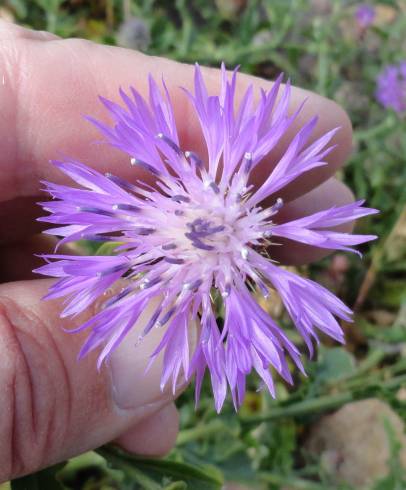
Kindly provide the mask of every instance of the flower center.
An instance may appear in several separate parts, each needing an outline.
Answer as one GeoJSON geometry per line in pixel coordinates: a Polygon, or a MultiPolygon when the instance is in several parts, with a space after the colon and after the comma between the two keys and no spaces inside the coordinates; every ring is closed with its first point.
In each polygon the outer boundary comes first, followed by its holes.
{"type": "MultiPolygon", "coordinates": [[[[220,224],[216,225],[214,222],[207,219],[198,218],[190,223],[186,223],[189,230],[185,234],[186,238],[188,238],[193,246],[196,248],[209,251],[215,249],[215,245],[210,243],[213,241],[213,235],[223,232],[226,228],[224,224],[220,224]]],[[[222,234],[220,240],[224,242],[224,236],[226,235],[222,234]]]]}

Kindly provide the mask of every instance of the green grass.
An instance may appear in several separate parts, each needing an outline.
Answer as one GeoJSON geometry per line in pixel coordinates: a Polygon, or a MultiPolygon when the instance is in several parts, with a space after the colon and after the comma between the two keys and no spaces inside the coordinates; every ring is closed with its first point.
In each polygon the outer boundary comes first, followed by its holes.
{"type": "MultiPolygon", "coordinates": [[[[234,2],[222,0],[222,10],[213,2],[205,0],[146,1],[128,2],[126,9],[144,20],[151,32],[151,43],[146,52],[183,61],[218,66],[222,60],[230,67],[240,64],[242,71],[271,79],[282,70],[297,84],[336,100],[347,110],[354,127],[354,150],[348,164],[339,174],[356,195],[383,212],[379,215],[361,221],[360,232],[377,233],[381,238],[370,247],[364,247],[364,260],[351,257],[337,291],[348,304],[356,306],[355,324],[347,329],[348,344],[344,350],[327,342],[316,361],[308,364],[309,377],[298,379],[294,389],[278,384],[279,398],[275,402],[264,392],[257,393],[252,380],[245,405],[237,415],[228,403],[220,417],[215,414],[209,389],[205,385],[200,408],[195,412],[191,388],[180,398],[181,430],[176,448],[164,462],[147,463],[133,460],[111,449],[72,460],[59,475],[66,488],[84,489],[135,488],[158,489],[219,488],[221,479],[245,481],[263,488],[277,489],[285,486],[294,489],[335,490],[349,488],[328,479],[319,461],[311,461],[302,448],[302,441],[310,424],[324,414],[352,400],[375,396],[385,400],[406,420],[406,405],[395,396],[406,380],[406,360],[400,347],[406,343],[406,119],[380,107],[374,99],[375,77],[385,64],[400,61],[406,50],[406,5],[404,1],[381,1],[377,22],[362,35],[356,32],[353,17],[354,1],[313,2],[300,0],[251,1],[240,13],[232,14],[223,6],[234,2]],[[331,5],[328,13],[311,5],[331,5]]],[[[119,0],[62,2],[58,0],[6,0],[6,6],[21,24],[53,31],[62,36],[79,36],[110,44],[117,43],[117,30],[127,11],[119,0]]],[[[376,485],[375,490],[393,490],[406,488],[405,476],[397,463],[396,435],[388,431],[392,451],[390,475],[376,485]]],[[[334,261],[331,257],[301,271],[331,286],[334,261]]],[[[26,488],[59,488],[50,471],[31,477],[26,488]],[[40,483],[45,476],[50,486],[40,483]]]]}

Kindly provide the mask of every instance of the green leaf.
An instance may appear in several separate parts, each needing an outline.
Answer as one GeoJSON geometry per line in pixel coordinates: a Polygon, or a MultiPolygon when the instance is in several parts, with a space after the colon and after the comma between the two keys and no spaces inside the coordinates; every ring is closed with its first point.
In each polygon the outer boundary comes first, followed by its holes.
{"type": "Polygon", "coordinates": [[[64,467],[66,463],[61,463],[32,474],[11,481],[11,490],[62,490],[65,488],[58,479],[57,473],[64,467]]]}
{"type": "Polygon", "coordinates": [[[317,367],[316,380],[322,383],[338,380],[356,372],[356,366],[354,356],[344,349],[337,347],[339,348],[322,349],[319,363],[317,367]]]}
{"type": "Polygon", "coordinates": [[[209,466],[194,466],[181,462],[168,460],[146,459],[135,457],[116,448],[108,447],[104,447],[98,450],[98,453],[104,457],[109,464],[123,472],[127,478],[140,484],[142,489],[149,490],[159,490],[164,489],[169,490],[176,490],[184,488],[194,490],[220,490],[223,485],[223,478],[221,473],[213,467],[209,466]]]}
{"type": "Polygon", "coordinates": [[[105,242],[98,248],[96,253],[94,254],[98,256],[102,255],[106,255],[110,256],[111,255],[115,255],[115,249],[123,243],[121,242],[105,242]]]}

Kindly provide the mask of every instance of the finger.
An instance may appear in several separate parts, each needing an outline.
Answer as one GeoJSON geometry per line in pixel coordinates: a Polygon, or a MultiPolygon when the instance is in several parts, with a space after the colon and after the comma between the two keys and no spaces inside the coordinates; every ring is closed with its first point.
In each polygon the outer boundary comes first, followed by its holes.
{"type": "MultiPolygon", "coordinates": [[[[282,223],[303,217],[334,206],[339,206],[348,204],[354,201],[354,197],[350,189],[343,183],[335,178],[331,178],[313,190],[297,199],[286,204],[280,211],[276,217],[277,223],[282,223]]],[[[307,245],[283,238],[278,237],[274,240],[279,244],[269,248],[271,258],[284,264],[295,265],[300,265],[309,263],[320,259],[332,253],[330,250],[307,245]]],[[[351,222],[332,228],[333,229],[342,232],[351,232],[355,223],[351,222]]]]}
{"type": "MultiPolygon", "coordinates": [[[[39,199],[38,197],[19,197],[2,202],[0,196],[0,221],[2,224],[0,231],[0,245],[25,239],[30,235],[39,232],[44,227],[38,226],[37,218],[43,215],[43,211],[37,203],[39,199]]],[[[0,182],[2,177],[2,168],[0,163],[0,182]]],[[[0,152],[0,161],[1,159],[1,151],[0,152]]],[[[1,142],[0,149],[1,150],[1,142]]]]}
{"type": "MultiPolygon", "coordinates": [[[[29,234],[20,240],[6,245],[0,246],[0,283],[33,279],[38,279],[38,274],[32,271],[44,264],[44,260],[41,255],[54,253],[59,240],[55,237],[43,234],[37,234],[30,236],[29,234]]],[[[81,243],[77,242],[73,243],[63,244],[58,246],[58,252],[62,254],[71,255],[84,254],[86,250],[81,243]]]]}
{"type": "MultiPolygon", "coordinates": [[[[82,119],[81,114],[90,114],[102,120],[106,115],[97,98],[100,93],[111,99],[117,99],[117,87],[133,85],[145,96],[147,95],[147,76],[150,72],[158,81],[163,74],[170,91],[183,147],[187,149],[201,148],[201,132],[190,105],[179,85],[192,89],[193,67],[166,60],[149,57],[133,51],[107,46],[103,46],[80,40],[48,41],[46,45],[23,39],[16,39],[8,42],[3,42],[0,54],[0,68],[4,75],[5,84],[1,87],[0,103],[3,109],[0,121],[0,135],[7,135],[0,158],[0,195],[3,200],[39,194],[38,180],[43,178],[60,182],[64,178],[47,161],[61,154],[72,155],[103,171],[111,170],[123,177],[134,180],[136,171],[128,165],[128,157],[117,150],[89,142],[101,139],[96,129],[82,119]]],[[[301,89],[293,89],[290,111],[294,112],[306,97],[307,102],[298,120],[277,150],[279,155],[297,127],[317,113],[321,118],[311,141],[331,128],[342,126],[332,143],[339,145],[328,157],[328,165],[316,173],[311,172],[299,179],[287,189],[286,197],[291,198],[305,192],[330,176],[345,160],[350,149],[351,131],[350,124],[344,112],[333,102],[301,89]]],[[[272,83],[260,79],[241,75],[239,79],[238,91],[239,97],[251,82],[257,88],[269,89],[272,83]]],[[[204,75],[211,93],[218,93],[220,80],[218,70],[204,69],[204,75]]],[[[262,164],[263,173],[268,174],[278,155],[274,153],[262,164]]]]}
{"type": "Polygon", "coordinates": [[[8,21],[0,20],[0,41],[10,39],[17,38],[21,38],[42,41],[58,39],[60,38],[56,35],[45,31],[37,31],[23,27],[8,21]]]}
{"type": "MultiPolygon", "coordinates": [[[[0,286],[0,415],[0,482],[30,472],[98,446],[113,439],[130,430],[133,438],[137,437],[135,428],[143,420],[162,409],[173,397],[172,392],[161,393],[159,386],[161,370],[160,359],[155,363],[145,376],[145,369],[149,356],[159,340],[160,330],[155,328],[136,349],[130,335],[112,357],[109,365],[98,372],[93,353],[78,363],[77,355],[84,338],[82,334],[67,334],[60,327],[70,328],[82,322],[95,313],[96,306],[74,320],[66,321],[58,319],[61,307],[58,301],[46,302],[40,300],[47,291],[51,281],[39,280],[5,284],[0,286]]],[[[137,336],[152,312],[150,304],[132,330],[132,334],[137,336]]],[[[159,425],[165,418],[155,418],[157,433],[164,432],[166,428],[159,425]]],[[[148,425],[140,432],[145,438],[148,425]]]]}
{"type": "Polygon", "coordinates": [[[44,260],[37,255],[40,254],[47,254],[53,251],[57,242],[55,238],[45,235],[36,235],[26,237],[25,239],[7,246],[0,246],[0,283],[8,282],[27,279],[38,278],[38,275],[32,272],[32,270],[44,264],[44,260]]]}
{"type": "Polygon", "coordinates": [[[151,457],[163,456],[169,452],[175,444],[179,426],[179,415],[174,403],[170,403],[165,407],[127,431],[118,438],[115,442],[128,452],[151,457]]]}

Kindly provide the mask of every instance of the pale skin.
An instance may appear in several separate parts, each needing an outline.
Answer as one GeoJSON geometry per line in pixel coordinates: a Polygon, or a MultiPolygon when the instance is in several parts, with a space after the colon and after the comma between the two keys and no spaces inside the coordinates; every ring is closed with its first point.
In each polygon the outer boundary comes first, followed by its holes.
{"type": "MultiPolygon", "coordinates": [[[[179,86],[192,87],[193,67],[119,48],[103,46],[82,40],[62,40],[49,33],[31,31],[0,20],[0,279],[0,482],[31,472],[110,441],[116,441],[129,451],[154,456],[165,454],[174,444],[178,428],[178,418],[172,395],[159,389],[159,364],[144,376],[143,368],[158,334],[138,347],[135,360],[133,351],[126,346],[114,355],[111,363],[98,372],[95,366],[95,354],[78,363],[76,357],[84,336],[66,334],[60,327],[73,327],[95,312],[101,306],[97,303],[86,314],[72,320],[59,320],[60,301],[40,301],[53,280],[35,279],[31,271],[38,263],[33,254],[51,250],[53,243],[37,234],[42,230],[35,219],[42,211],[34,203],[42,199],[40,180],[68,182],[48,161],[67,154],[104,172],[108,171],[131,180],[137,178],[127,156],[107,146],[92,143],[100,138],[97,131],[81,117],[86,114],[105,120],[105,113],[97,98],[98,94],[117,101],[119,87],[135,86],[143,95],[147,95],[147,77],[150,72],[158,81],[164,75],[174,106],[183,148],[197,151],[204,155],[198,124],[179,86]]],[[[296,129],[316,113],[320,118],[313,139],[332,128],[341,127],[333,142],[339,146],[327,157],[328,166],[308,173],[289,185],[280,196],[287,202],[281,213],[282,219],[299,217],[334,205],[346,204],[354,200],[351,191],[332,176],[345,162],[351,150],[351,125],[344,111],[332,101],[295,87],[290,108],[292,112],[307,98],[305,106],[296,123],[296,129]]],[[[326,251],[299,244],[287,243],[272,249],[273,258],[289,264],[308,263],[325,255],[326,251]]],[[[288,138],[262,163],[255,177],[259,183],[270,171],[288,138]]],[[[268,89],[272,82],[241,74],[237,91],[240,97],[248,84],[268,89]]],[[[210,93],[218,93],[219,72],[215,69],[203,69],[210,93]]],[[[351,226],[339,228],[347,232],[351,226]]]]}

